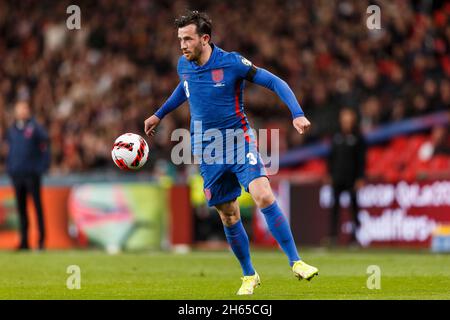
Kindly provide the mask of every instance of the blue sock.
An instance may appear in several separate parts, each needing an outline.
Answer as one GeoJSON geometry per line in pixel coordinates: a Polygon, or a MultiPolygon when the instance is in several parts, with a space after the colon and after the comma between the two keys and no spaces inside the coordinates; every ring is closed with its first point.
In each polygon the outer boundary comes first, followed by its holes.
{"type": "Polygon", "coordinates": [[[289,224],[282,212],[276,201],[268,207],[261,209],[264,215],[270,231],[287,256],[288,256],[291,267],[294,263],[294,262],[300,260],[294,240],[291,231],[289,224]]]}
{"type": "Polygon", "coordinates": [[[249,240],[246,232],[242,224],[241,220],[229,227],[224,225],[224,229],[227,240],[232,250],[239,261],[241,265],[243,272],[244,276],[254,275],[255,271],[251,263],[249,245],[249,240]]]}

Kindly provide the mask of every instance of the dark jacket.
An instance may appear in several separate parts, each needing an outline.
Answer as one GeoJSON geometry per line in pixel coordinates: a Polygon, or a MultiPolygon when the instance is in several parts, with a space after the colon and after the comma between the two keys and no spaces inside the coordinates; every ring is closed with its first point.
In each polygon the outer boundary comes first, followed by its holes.
{"type": "Polygon", "coordinates": [[[348,187],[352,187],[357,179],[365,178],[365,171],[366,145],[363,137],[360,133],[346,134],[339,132],[333,136],[330,155],[328,161],[328,170],[334,184],[344,185],[348,187]]]}
{"type": "Polygon", "coordinates": [[[19,126],[18,122],[15,122],[13,126],[8,129],[7,136],[7,141],[9,146],[9,150],[6,163],[8,174],[12,176],[32,174],[42,174],[49,168],[50,162],[50,153],[49,138],[47,133],[43,127],[38,124],[33,117],[25,122],[23,126],[19,126]]]}

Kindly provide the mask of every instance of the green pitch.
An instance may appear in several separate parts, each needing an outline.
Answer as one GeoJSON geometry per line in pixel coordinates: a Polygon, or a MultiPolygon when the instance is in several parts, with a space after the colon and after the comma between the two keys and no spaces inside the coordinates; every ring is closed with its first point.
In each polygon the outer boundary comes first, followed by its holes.
{"type": "MultiPolygon", "coordinates": [[[[98,251],[51,251],[40,253],[26,253],[0,252],[0,299],[188,299],[192,300],[225,299],[405,299],[450,299],[450,255],[441,255],[420,251],[357,250],[353,251],[337,250],[332,251],[308,249],[300,252],[306,262],[319,268],[321,274],[310,282],[297,280],[292,274],[282,253],[275,251],[253,251],[253,261],[256,269],[261,276],[262,286],[256,289],[254,296],[242,298],[234,295],[240,285],[240,267],[230,252],[195,252],[187,254],[152,253],[108,255],[98,251]],[[68,290],[66,281],[71,275],[66,272],[69,265],[78,265],[81,271],[80,289],[68,290]],[[370,276],[366,271],[370,265],[377,265],[381,271],[380,289],[367,289],[367,283],[370,276]]],[[[374,286],[375,281],[368,281],[374,286]]]]}

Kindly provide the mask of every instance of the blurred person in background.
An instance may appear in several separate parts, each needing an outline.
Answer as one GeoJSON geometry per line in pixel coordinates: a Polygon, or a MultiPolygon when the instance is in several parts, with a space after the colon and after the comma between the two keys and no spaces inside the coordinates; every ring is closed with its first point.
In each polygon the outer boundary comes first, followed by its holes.
{"type": "Polygon", "coordinates": [[[339,115],[340,130],[333,136],[330,155],[328,159],[328,170],[332,185],[334,202],[331,212],[330,235],[329,244],[334,246],[337,242],[338,230],[339,225],[340,197],[342,192],[347,191],[350,193],[353,228],[352,229],[352,242],[356,242],[356,232],[359,225],[359,221],[357,217],[359,210],[356,191],[363,185],[365,173],[365,161],[366,147],[365,142],[358,125],[356,112],[350,108],[343,108],[339,115]]]}
{"type": "Polygon", "coordinates": [[[421,161],[428,161],[433,157],[439,155],[450,155],[450,137],[448,134],[448,128],[444,125],[437,125],[432,128],[431,134],[429,140],[425,141],[421,146],[418,151],[418,156],[421,161]]]}
{"type": "Polygon", "coordinates": [[[48,135],[46,131],[32,116],[30,106],[27,101],[19,101],[15,104],[14,111],[14,123],[8,130],[6,135],[8,146],[7,165],[7,172],[11,179],[14,188],[16,200],[20,221],[20,228],[21,238],[18,250],[29,250],[28,229],[27,195],[31,194],[35,206],[39,231],[39,238],[38,245],[40,250],[44,249],[45,231],[43,210],[41,200],[41,178],[44,172],[48,170],[50,164],[49,143],[48,135]]]}
{"type": "Polygon", "coordinates": [[[417,157],[420,162],[417,172],[417,179],[450,179],[450,136],[448,133],[448,127],[445,125],[435,125],[432,129],[428,140],[424,141],[419,148],[417,152],[417,157]]]}

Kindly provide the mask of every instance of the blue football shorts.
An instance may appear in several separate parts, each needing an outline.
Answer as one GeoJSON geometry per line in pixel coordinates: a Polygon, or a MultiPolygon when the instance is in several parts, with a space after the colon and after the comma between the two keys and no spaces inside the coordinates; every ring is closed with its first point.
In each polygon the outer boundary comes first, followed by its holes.
{"type": "Polygon", "coordinates": [[[234,200],[241,195],[241,184],[247,193],[250,182],[259,177],[267,176],[266,170],[259,154],[255,149],[246,153],[245,159],[241,161],[235,161],[231,164],[211,163],[213,164],[201,163],[200,166],[200,173],[204,181],[204,192],[209,206],[213,206],[234,200]]]}

